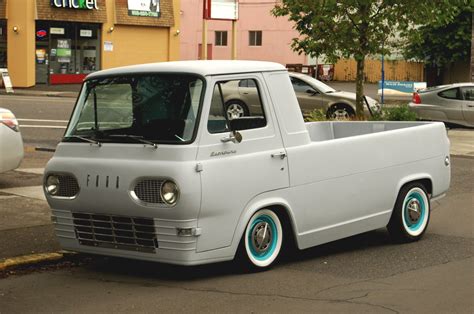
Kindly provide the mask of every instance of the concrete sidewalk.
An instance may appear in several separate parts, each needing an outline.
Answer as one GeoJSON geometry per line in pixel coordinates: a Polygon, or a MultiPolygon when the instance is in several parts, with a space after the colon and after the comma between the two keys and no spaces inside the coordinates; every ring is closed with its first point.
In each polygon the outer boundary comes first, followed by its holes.
{"type": "Polygon", "coordinates": [[[51,85],[39,84],[30,88],[14,88],[14,94],[7,94],[4,89],[0,90],[0,95],[10,95],[33,96],[61,97],[76,98],[81,88],[81,84],[73,84],[55,85],[51,85]]]}

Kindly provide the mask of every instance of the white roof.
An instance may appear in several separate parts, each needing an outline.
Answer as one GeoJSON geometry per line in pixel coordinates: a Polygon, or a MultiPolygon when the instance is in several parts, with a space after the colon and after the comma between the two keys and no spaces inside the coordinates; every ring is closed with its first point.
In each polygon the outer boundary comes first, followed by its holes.
{"type": "Polygon", "coordinates": [[[199,61],[180,61],[155,63],[136,65],[114,68],[95,72],[89,75],[87,79],[105,76],[113,76],[137,73],[191,73],[203,76],[214,75],[231,74],[255,72],[278,71],[286,71],[286,68],[282,65],[277,63],[261,61],[218,60],[201,60],[199,61]]]}

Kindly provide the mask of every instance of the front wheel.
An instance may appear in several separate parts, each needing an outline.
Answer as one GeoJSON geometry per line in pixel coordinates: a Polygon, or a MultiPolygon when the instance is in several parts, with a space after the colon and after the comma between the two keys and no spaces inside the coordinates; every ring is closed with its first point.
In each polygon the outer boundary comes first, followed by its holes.
{"type": "Polygon", "coordinates": [[[268,209],[264,209],[255,213],[249,221],[242,239],[243,250],[241,250],[242,258],[250,268],[259,269],[261,270],[267,268],[273,264],[279,255],[282,246],[283,236],[283,231],[281,222],[278,216],[272,211],[268,209]]]}
{"type": "Polygon", "coordinates": [[[353,108],[347,105],[343,104],[335,104],[328,109],[327,114],[326,114],[328,119],[339,120],[347,120],[351,119],[355,117],[355,112],[353,108]]]}
{"type": "Polygon", "coordinates": [[[419,240],[423,235],[427,228],[430,216],[430,203],[428,194],[424,186],[419,183],[412,183],[405,186],[401,189],[396,201],[393,213],[389,223],[387,227],[390,234],[396,241],[403,242],[411,242],[419,240]]]}

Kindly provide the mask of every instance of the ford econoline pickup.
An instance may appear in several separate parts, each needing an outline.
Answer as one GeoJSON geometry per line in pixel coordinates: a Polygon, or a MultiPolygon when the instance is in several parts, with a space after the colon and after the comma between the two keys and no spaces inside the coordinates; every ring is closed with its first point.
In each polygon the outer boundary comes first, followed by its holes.
{"type": "Polygon", "coordinates": [[[443,124],[423,122],[364,122],[336,121],[305,123],[286,69],[277,63],[249,61],[183,61],[131,66],[101,71],[89,75],[84,82],[64,137],[45,170],[44,191],[51,210],[56,234],[63,249],[73,251],[185,265],[192,265],[231,260],[238,255],[250,268],[262,269],[271,266],[290,244],[303,249],[380,228],[386,227],[394,240],[406,242],[419,240],[426,231],[430,217],[430,201],[444,196],[450,184],[449,141],[443,124]],[[229,98],[224,87],[229,81],[247,82],[245,92],[250,109],[247,115],[233,118],[226,114],[229,98]]]}

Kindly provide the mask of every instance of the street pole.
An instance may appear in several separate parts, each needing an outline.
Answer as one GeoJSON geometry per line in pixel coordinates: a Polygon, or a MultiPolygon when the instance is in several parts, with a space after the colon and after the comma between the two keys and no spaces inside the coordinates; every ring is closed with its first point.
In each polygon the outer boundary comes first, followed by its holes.
{"type": "Polygon", "coordinates": [[[383,52],[384,46],[384,42],[382,42],[382,58],[381,63],[382,61],[381,79],[382,83],[381,92],[381,103],[383,106],[384,102],[384,84],[385,80],[384,73],[384,50],[383,52]]]}
{"type": "Polygon", "coordinates": [[[203,18],[202,35],[202,40],[201,55],[201,59],[203,60],[207,60],[207,19],[203,18]]]}
{"type": "Polygon", "coordinates": [[[237,58],[237,20],[232,20],[232,41],[231,54],[231,58],[232,60],[236,60],[237,58]]]}

